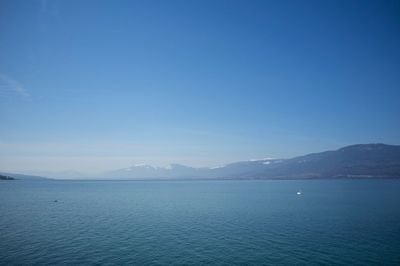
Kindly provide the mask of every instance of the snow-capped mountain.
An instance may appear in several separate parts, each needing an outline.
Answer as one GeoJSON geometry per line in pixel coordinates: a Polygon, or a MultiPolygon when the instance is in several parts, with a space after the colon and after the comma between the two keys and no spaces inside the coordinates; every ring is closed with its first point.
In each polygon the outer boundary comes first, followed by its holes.
{"type": "Polygon", "coordinates": [[[113,171],[106,172],[103,176],[106,178],[131,179],[152,179],[175,178],[187,178],[200,177],[203,172],[205,168],[195,168],[183,165],[177,164],[172,164],[166,167],[155,167],[150,165],[144,164],[138,164],[130,167],[117,170],[113,171]]]}
{"type": "MultiPolygon", "coordinates": [[[[267,158],[237,162],[221,166],[197,168],[178,164],[172,164],[166,167],[156,167],[145,164],[137,164],[130,167],[107,172],[102,174],[91,175],[91,176],[69,171],[56,173],[40,173],[40,176],[47,176],[51,178],[86,179],[142,180],[161,179],[301,179],[324,178],[400,178],[400,145],[373,144],[359,144],[349,146],[333,151],[328,151],[310,154],[289,159],[277,159],[267,158]]],[[[26,179],[26,176],[14,174],[6,174],[19,179],[26,179]]]]}
{"type": "Polygon", "coordinates": [[[400,178],[400,146],[396,145],[374,144],[360,144],[345,147],[338,150],[310,154],[289,159],[274,159],[268,158],[257,160],[252,160],[233,163],[222,166],[207,168],[197,168],[176,164],[171,165],[168,167],[155,167],[148,165],[136,165],[128,168],[107,172],[103,178],[129,179],[299,179],[322,178],[400,178]]]}
{"type": "Polygon", "coordinates": [[[209,178],[227,178],[243,173],[256,171],[257,172],[261,172],[270,165],[282,162],[284,160],[265,158],[267,159],[253,160],[233,163],[222,166],[205,168],[207,167],[200,168],[196,168],[179,164],[172,164],[166,167],[156,167],[145,164],[139,164],[126,168],[107,172],[102,176],[105,178],[132,179],[171,179],[169,178],[179,179],[186,178],[184,179],[209,178]]]}

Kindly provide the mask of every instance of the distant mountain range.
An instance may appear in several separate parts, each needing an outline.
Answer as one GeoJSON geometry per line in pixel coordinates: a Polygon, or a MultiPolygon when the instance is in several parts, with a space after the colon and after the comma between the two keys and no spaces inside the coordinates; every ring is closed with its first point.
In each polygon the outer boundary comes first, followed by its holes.
{"type": "MultiPolygon", "coordinates": [[[[106,172],[95,177],[97,179],[139,180],[182,179],[321,179],[344,178],[357,178],[361,179],[372,178],[400,178],[400,145],[372,144],[359,144],[345,147],[338,150],[310,154],[289,159],[273,159],[269,158],[232,163],[224,166],[208,168],[206,167],[196,168],[178,164],[173,164],[167,167],[156,167],[144,164],[136,165],[126,168],[106,172]]],[[[1,175],[18,179],[40,180],[45,178],[39,176],[5,173],[0,173],[1,175]]],[[[68,172],[68,177],[76,179],[93,179],[75,172],[68,172]]],[[[61,175],[45,175],[53,178],[64,177],[61,175]]]]}
{"type": "Polygon", "coordinates": [[[136,165],[131,167],[109,172],[103,174],[102,178],[119,179],[317,179],[340,178],[400,178],[400,145],[372,144],[359,144],[345,147],[335,151],[329,151],[311,154],[290,159],[266,159],[238,162],[219,167],[209,168],[195,168],[177,164],[173,164],[166,168],[147,165],[136,165]]]}

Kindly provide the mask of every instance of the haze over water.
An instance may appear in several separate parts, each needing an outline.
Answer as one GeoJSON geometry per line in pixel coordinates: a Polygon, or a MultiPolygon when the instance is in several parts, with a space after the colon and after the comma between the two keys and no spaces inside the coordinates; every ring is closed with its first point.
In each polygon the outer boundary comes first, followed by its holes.
{"type": "Polygon", "coordinates": [[[305,181],[164,181],[154,182],[132,181],[3,181],[0,186],[0,265],[129,265],[322,265],[400,265],[400,207],[400,180],[323,180],[305,181]],[[296,195],[300,189],[302,195],[296,195]]]}

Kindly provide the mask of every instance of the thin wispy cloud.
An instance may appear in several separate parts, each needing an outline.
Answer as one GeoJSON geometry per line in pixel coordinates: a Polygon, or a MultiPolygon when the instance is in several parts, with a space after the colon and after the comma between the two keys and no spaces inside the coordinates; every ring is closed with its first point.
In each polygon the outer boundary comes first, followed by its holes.
{"type": "Polygon", "coordinates": [[[26,90],[22,84],[16,80],[9,77],[3,74],[0,74],[0,88],[1,96],[3,97],[8,96],[10,92],[16,94],[25,99],[30,99],[31,97],[30,93],[26,90]]]}
{"type": "Polygon", "coordinates": [[[46,0],[40,0],[40,4],[41,10],[43,13],[47,12],[48,6],[48,1],[46,0]]]}
{"type": "Polygon", "coordinates": [[[53,1],[45,0],[41,0],[39,1],[40,11],[44,14],[46,14],[52,16],[58,16],[59,12],[59,6],[58,1],[52,0],[53,1]]]}

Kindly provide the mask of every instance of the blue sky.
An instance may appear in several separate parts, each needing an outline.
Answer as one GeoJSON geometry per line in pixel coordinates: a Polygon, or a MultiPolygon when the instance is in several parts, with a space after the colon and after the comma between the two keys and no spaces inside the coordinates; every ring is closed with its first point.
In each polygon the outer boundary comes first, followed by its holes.
{"type": "Polygon", "coordinates": [[[124,167],[138,163],[161,165],[180,163],[196,166],[213,166],[233,161],[267,157],[289,157],[359,143],[381,142],[400,145],[400,1],[110,1],[33,1],[0,1],[0,169],[10,171],[59,171],[63,170],[94,171],[124,167]]]}

